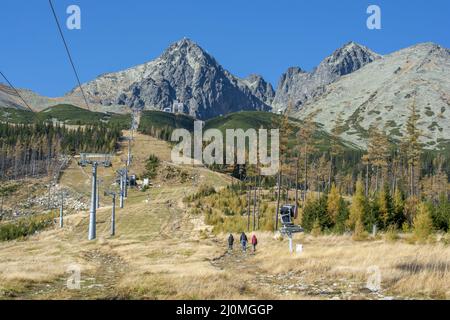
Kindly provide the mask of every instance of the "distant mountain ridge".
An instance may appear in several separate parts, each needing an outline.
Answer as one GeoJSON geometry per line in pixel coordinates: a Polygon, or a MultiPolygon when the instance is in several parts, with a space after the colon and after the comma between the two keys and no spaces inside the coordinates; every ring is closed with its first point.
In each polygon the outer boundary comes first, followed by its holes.
{"type": "MultiPolygon", "coordinates": [[[[85,102],[81,96],[72,96],[52,98],[43,96],[27,89],[16,88],[19,93],[24,99],[34,112],[39,112],[50,107],[62,104],[68,104],[77,106],[81,108],[87,108],[85,102]]],[[[29,110],[24,103],[13,89],[5,85],[0,83],[0,108],[11,108],[23,110],[29,110]]],[[[104,112],[126,113],[128,110],[123,106],[106,106],[90,102],[89,107],[91,111],[104,112]]]]}
{"type": "Polygon", "coordinates": [[[311,117],[314,121],[323,125],[325,130],[330,131],[334,128],[338,117],[343,118],[345,131],[342,138],[361,146],[365,145],[368,128],[373,125],[388,132],[393,139],[400,140],[404,134],[405,124],[409,114],[408,107],[415,103],[420,116],[419,125],[423,136],[422,141],[429,148],[436,148],[440,144],[450,140],[450,50],[433,43],[422,43],[393,53],[385,56],[344,77],[327,86],[323,93],[314,99],[307,102],[300,110],[294,111],[293,115],[301,119],[311,117]]]}

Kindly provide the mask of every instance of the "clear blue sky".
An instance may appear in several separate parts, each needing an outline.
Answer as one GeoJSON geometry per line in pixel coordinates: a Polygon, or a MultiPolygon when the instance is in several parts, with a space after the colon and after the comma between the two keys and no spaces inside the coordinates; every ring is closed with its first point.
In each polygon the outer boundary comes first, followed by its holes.
{"type": "MultiPolygon", "coordinates": [[[[82,81],[86,82],[105,72],[116,71],[142,63],[159,56],[168,45],[184,37],[188,37],[197,42],[231,72],[242,77],[252,73],[260,73],[276,87],[280,76],[289,66],[298,66],[309,71],[334,50],[351,40],[364,44],[379,53],[385,54],[421,42],[432,41],[450,48],[450,0],[339,0],[314,0],[309,1],[267,0],[123,0],[53,0],[82,81]],[[80,5],[82,12],[82,30],[71,30],[65,29],[66,8],[72,4],[80,5]],[[382,30],[367,30],[366,25],[368,4],[378,4],[382,11],[382,30]]],[[[44,95],[59,97],[77,85],[57,30],[47,0],[1,0],[0,11],[0,68],[17,87],[28,88],[44,95]]]]}

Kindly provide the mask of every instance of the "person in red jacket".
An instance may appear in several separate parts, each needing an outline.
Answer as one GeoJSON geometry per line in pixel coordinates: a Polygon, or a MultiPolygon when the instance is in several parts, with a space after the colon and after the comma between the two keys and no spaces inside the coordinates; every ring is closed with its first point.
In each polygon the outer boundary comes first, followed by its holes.
{"type": "Polygon", "coordinates": [[[253,248],[253,252],[257,251],[256,250],[256,246],[258,242],[257,238],[255,234],[253,234],[251,241],[253,248]]]}

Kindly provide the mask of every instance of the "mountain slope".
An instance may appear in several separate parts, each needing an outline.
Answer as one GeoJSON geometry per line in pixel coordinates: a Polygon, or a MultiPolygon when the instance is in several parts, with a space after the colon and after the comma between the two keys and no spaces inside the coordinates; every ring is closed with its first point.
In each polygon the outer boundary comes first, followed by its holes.
{"type": "Polygon", "coordinates": [[[20,109],[24,110],[26,108],[20,98],[17,94],[11,87],[4,85],[0,83],[0,107],[7,108],[20,109]]]}
{"type": "MultiPolygon", "coordinates": [[[[213,129],[219,129],[225,135],[227,129],[244,129],[242,130],[254,129],[257,131],[262,128],[267,129],[277,129],[280,124],[283,116],[274,113],[249,111],[242,111],[211,119],[205,122],[204,130],[213,129]]],[[[315,124],[315,129],[312,137],[317,150],[317,155],[322,155],[323,152],[329,150],[331,138],[329,134],[319,124],[315,124]]],[[[294,154],[298,143],[298,130],[303,126],[303,121],[293,118],[289,119],[290,134],[288,141],[288,152],[294,154]]],[[[354,151],[358,152],[361,150],[358,147],[343,140],[338,141],[345,151],[354,152],[354,151]]]]}
{"type": "MultiPolygon", "coordinates": [[[[245,82],[235,77],[218,64],[216,60],[190,39],[182,39],[169,47],[160,57],[147,63],[122,71],[103,75],[83,85],[83,89],[90,101],[105,105],[125,105],[132,108],[163,110],[172,106],[177,101],[183,104],[183,111],[195,117],[206,119],[219,115],[242,110],[270,110],[269,106],[255,96],[245,82]]],[[[77,88],[67,96],[80,96],[80,92],[77,88]]]]}
{"type": "MultiPolygon", "coordinates": [[[[77,95],[71,96],[52,98],[40,95],[30,90],[17,88],[18,92],[24,99],[34,112],[39,112],[51,107],[64,104],[77,106],[86,109],[86,104],[82,97],[77,95]]],[[[11,87],[4,85],[0,83],[0,108],[22,110],[29,110],[25,104],[11,87]]],[[[129,110],[123,106],[104,106],[99,104],[91,103],[89,104],[90,111],[104,112],[125,113],[129,112],[129,110]]]]}
{"type": "Polygon", "coordinates": [[[0,108],[0,122],[6,122],[20,124],[29,124],[35,122],[48,122],[57,121],[69,125],[90,125],[102,123],[114,124],[123,128],[129,128],[131,121],[131,114],[119,114],[108,112],[109,113],[91,111],[71,105],[65,104],[57,104],[59,105],[52,106],[38,112],[32,112],[27,109],[17,108],[0,108]]]}
{"type": "Polygon", "coordinates": [[[290,67],[285,74],[283,74],[278,85],[273,103],[273,107],[277,110],[280,109],[284,110],[291,101],[294,108],[298,109],[309,100],[321,95],[325,90],[325,86],[336,81],[343,76],[349,74],[374,61],[382,57],[366,47],[353,42],[349,42],[321,62],[318,67],[311,72],[306,72],[297,67],[290,67]]]}
{"type": "Polygon", "coordinates": [[[301,110],[294,113],[296,117],[303,118],[310,116],[317,122],[323,124],[324,128],[329,131],[335,126],[335,120],[339,116],[344,120],[346,129],[345,138],[363,147],[368,128],[373,124],[385,129],[395,138],[400,139],[408,116],[408,108],[415,100],[420,116],[419,125],[425,136],[422,140],[430,147],[435,147],[450,136],[450,50],[431,43],[424,43],[395,52],[369,64],[357,71],[342,78],[334,83],[327,86],[325,92],[318,98],[307,103],[301,110]]]}

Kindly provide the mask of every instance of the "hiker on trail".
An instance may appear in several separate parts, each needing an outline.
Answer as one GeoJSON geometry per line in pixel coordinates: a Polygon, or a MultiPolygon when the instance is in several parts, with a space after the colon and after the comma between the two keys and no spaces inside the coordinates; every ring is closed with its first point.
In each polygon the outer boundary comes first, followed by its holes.
{"type": "Polygon", "coordinates": [[[255,234],[254,233],[251,240],[253,248],[253,252],[257,251],[256,250],[256,246],[258,242],[257,238],[255,234]]]}
{"type": "Polygon", "coordinates": [[[230,233],[229,237],[228,238],[228,246],[229,250],[233,251],[231,250],[233,250],[234,238],[232,234],[230,233]]]}
{"type": "Polygon", "coordinates": [[[242,250],[245,252],[246,252],[246,248],[248,240],[246,235],[243,231],[240,237],[240,241],[242,246],[242,250]]]}

